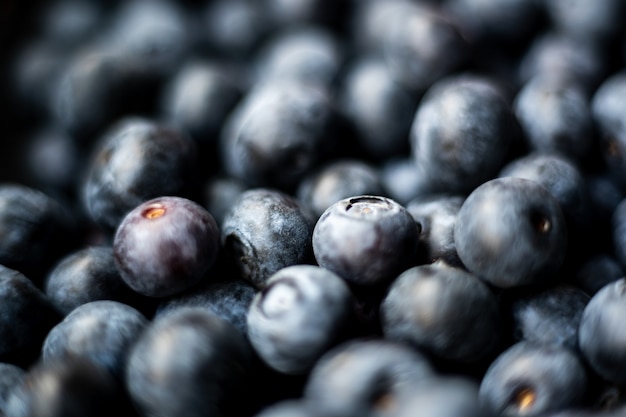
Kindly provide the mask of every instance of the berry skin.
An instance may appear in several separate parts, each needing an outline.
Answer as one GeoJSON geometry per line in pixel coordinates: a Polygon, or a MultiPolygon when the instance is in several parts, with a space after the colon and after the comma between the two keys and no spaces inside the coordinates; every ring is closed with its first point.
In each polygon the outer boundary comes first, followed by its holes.
{"type": "Polygon", "coordinates": [[[420,245],[423,252],[425,261],[431,263],[441,259],[450,265],[463,267],[456,251],[454,240],[454,225],[457,214],[464,201],[463,197],[457,196],[440,196],[434,195],[415,198],[408,203],[406,207],[418,225],[420,230],[420,245]]]}
{"type": "Polygon", "coordinates": [[[133,304],[139,300],[139,296],[133,291],[131,291],[121,278],[113,257],[113,249],[108,246],[92,246],[73,252],[60,260],[50,273],[44,283],[44,292],[61,312],[66,315],[79,306],[88,302],[99,300],[115,300],[129,304],[133,304]]]}
{"type": "Polygon", "coordinates": [[[245,338],[229,323],[202,308],[191,307],[182,309],[152,321],[130,350],[125,377],[126,387],[134,404],[143,416],[180,416],[197,417],[235,415],[224,412],[232,400],[242,401],[237,395],[248,379],[252,361],[252,352],[245,338]]]}
{"type": "Polygon", "coordinates": [[[592,93],[605,76],[607,69],[607,57],[590,42],[575,39],[557,31],[549,31],[540,35],[530,44],[517,68],[520,78],[525,82],[536,76],[542,76],[547,75],[566,82],[571,82],[582,87],[588,93],[592,93]]]}
{"type": "Polygon", "coordinates": [[[113,244],[114,258],[123,280],[138,293],[153,297],[164,297],[179,293],[198,283],[209,269],[214,264],[219,247],[219,229],[211,214],[195,202],[179,197],[165,196],[142,203],[129,213],[123,220],[116,232],[113,244]]]}
{"type": "Polygon", "coordinates": [[[73,356],[60,360],[56,360],[48,362],[38,362],[24,375],[19,384],[15,386],[8,398],[6,408],[6,415],[13,417],[78,417],[91,416],[95,417],[116,416],[128,416],[127,412],[130,408],[124,392],[113,375],[104,368],[82,357],[73,356]]]}
{"type": "Polygon", "coordinates": [[[624,94],[626,93],[626,71],[620,71],[613,75],[603,81],[595,92],[592,99],[592,113],[600,131],[600,141],[602,152],[602,156],[608,169],[620,182],[621,188],[626,182],[626,176],[623,171],[626,166],[626,126],[624,122],[625,109],[624,104],[626,102],[624,94]]]}
{"type": "Polygon", "coordinates": [[[396,417],[427,417],[438,416],[488,417],[496,417],[480,403],[478,395],[479,385],[473,380],[463,376],[443,375],[427,379],[418,384],[413,385],[397,402],[396,408],[392,415],[396,417]]]}
{"type": "Polygon", "coordinates": [[[57,311],[46,296],[29,279],[19,272],[0,265],[0,304],[2,308],[0,312],[0,361],[22,365],[29,364],[38,356],[41,345],[47,334],[62,318],[61,313],[57,311]]]}
{"type": "Polygon", "coordinates": [[[15,365],[6,363],[0,363],[0,415],[7,415],[7,402],[15,386],[19,385],[25,376],[25,371],[21,368],[15,365]]]}
{"type": "Polygon", "coordinates": [[[517,340],[523,340],[538,344],[563,346],[574,351],[578,350],[578,330],[583,311],[590,298],[586,293],[574,287],[561,285],[555,287],[532,292],[515,297],[511,304],[511,308],[513,337],[517,340]]]}
{"type": "Polygon", "coordinates": [[[359,60],[351,65],[340,90],[339,103],[341,109],[356,131],[359,147],[363,149],[367,155],[377,160],[383,160],[392,156],[402,155],[408,148],[408,141],[406,140],[417,105],[417,99],[405,88],[397,83],[383,59],[367,57],[359,60]]]}
{"type": "Polygon", "coordinates": [[[269,277],[284,267],[309,262],[311,255],[311,235],[313,227],[311,216],[295,198],[285,193],[273,189],[257,188],[242,193],[225,216],[221,229],[221,239],[224,251],[241,277],[258,288],[262,288],[269,277]]]}
{"type": "Polygon", "coordinates": [[[0,187],[0,265],[19,271],[38,284],[56,261],[75,245],[74,238],[75,234],[70,214],[63,205],[46,194],[34,189],[18,184],[2,183],[0,187]]]}
{"type": "Polygon", "coordinates": [[[256,70],[256,84],[278,81],[282,82],[289,80],[299,81],[324,87],[331,86],[337,77],[341,63],[342,54],[340,52],[339,44],[332,34],[320,28],[302,27],[284,31],[273,39],[269,40],[261,51],[256,70]]]}
{"type": "Polygon", "coordinates": [[[257,290],[252,285],[242,280],[228,280],[221,282],[209,282],[204,285],[196,287],[185,293],[164,300],[158,307],[156,313],[155,318],[175,312],[182,308],[195,307],[202,307],[231,323],[238,330],[244,334],[248,333],[247,332],[246,314],[257,290]]]}
{"type": "Polygon", "coordinates": [[[590,257],[583,262],[579,267],[574,278],[574,283],[592,297],[594,295],[607,284],[618,280],[624,276],[624,272],[622,267],[616,258],[611,254],[601,252],[590,257]]]}
{"type": "Polygon", "coordinates": [[[611,219],[612,230],[611,234],[613,246],[613,252],[617,260],[620,264],[622,268],[626,267],[626,198],[619,203],[612,214],[611,219]]]}
{"type": "Polygon", "coordinates": [[[619,0],[607,0],[596,2],[590,2],[583,0],[549,0],[544,3],[549,16],[555,28],[575,40],[591,40],[598,43],[610,41],[611,38],[622,34],[623,24],[623,19],[626,14],[626,8],[624,2],[619,0]]]}
{"type": "Polygon", "coordinates": [[[161,102],[162,112],[166,120],[188,132],[197,144],[201,146],[216,142],[222,122],[240,98],[240,91],[235,79],[224,69],[217,65],[204,61],[193,61],[180,69],[166,86],[162,95],[161,102]]]}
{"type": "Polygon", "coordinates": [[[331,416],[320,411],[315,403],[301,399],[287,399],[275,403],[265,408],[259,413],[254,416],[257,417],[329,417],[331,416]]]}
{"type": "Polygon", "coordinates": [[[514,110],[526,135],[527,140],[531,148],[540,152],[554,153],[571,158],[575,161],[581,161],[587,156],[595,137],[590,103],[581,87],[573,83],[569,83],[545,76],[539,76],[528,81],[516,96],[514,104],[514,110]]]}
{"type": "Polygon", "coordinates": [[[424,91],[437,81],[458,69],[466,60],[469,45],[459,32],[459,28],[443,13],[438,12],[435,7],[420,6],[419,3],[409,7],[392,22],[386,30],[382,47],[382,53],[394,79],[411,90],[419,93],[424,91]]]}
{"type": "Polygon", "coordinates": [[[513,160],[503,167],[499,175],[501,177],[516,177],[535,181],[545,187],[554,197],[558,202],[568,223],[569,230],[573,232],[575,228],[582,228],[589,224],[590,210],[590,198],[588,194],[588,188],[580,169],[569,160],[559,155],[536,152],[532,152],[524,156],[513,160]]]}
{"type": "Polygon", "coordinates": [[[579,327],[578,336],[580,351],[593,370],[604,379],[622,386],[626,386],[626,348],[626,333],[623,319],[626,308],[626,279],[622,278],[605,286],[591,298],[583,312],[579,327]]]}

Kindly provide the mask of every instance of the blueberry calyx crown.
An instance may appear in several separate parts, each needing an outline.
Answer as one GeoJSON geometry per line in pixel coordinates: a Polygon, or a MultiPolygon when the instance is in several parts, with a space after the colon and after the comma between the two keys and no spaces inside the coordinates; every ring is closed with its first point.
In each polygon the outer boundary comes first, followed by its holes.
{"type": "Polygon", "coordinates": [[[349,198],[345,207],[345,212],[350,213],[353,215],[362,217],[385,213],[393,209],[393,206],[387,198],[376,196],[357,196],[359,197],[349,198]]]}

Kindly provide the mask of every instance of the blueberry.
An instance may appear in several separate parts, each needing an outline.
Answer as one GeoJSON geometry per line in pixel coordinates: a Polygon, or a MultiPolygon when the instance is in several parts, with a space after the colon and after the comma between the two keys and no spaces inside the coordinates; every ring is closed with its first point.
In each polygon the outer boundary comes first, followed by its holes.
{"type": "Polygon", "coordinates": [[[91,246],[71,253],[59,261],[51,271],[44,283],[44,291],[54,305],[66,315],[75,308],[90,301],[103,300],[107,299],[132,303],[134,301],[138,301],[132,290],[124,283],[116,266],[114,260],[112,247],[106,246],[91,246]]]}
{"type": "Polygon", "coordinates": [[[381,180],[387,193],[386,195],[401,204],[406,206],[413,199],[427,195],[432,194],[430,181],[424,177],[416,165],[412,157],[400,157],[386,160],[381,167],[380,172],[381,180]]]}
{"type": "Polygon", "coordinates": [[[363,148],[367,155],[379,160],[386,158],[403,154],[408,148],[407,138],[417,105],[417,98],[394,79],[383,59],[367,57],[357,60],[351,64],[344,79],[340,90],[339,105],[346,117],[355,127],[359,146],[363,148]]]}
{"type": "Polygon", "coordinates": [[[382,49],[391,28],[396,25],[398,21],[415,12],[416,8],[414,2],[407,0],[391,0],[382,2],[369,0],[355,3],[350,24],[350,40],[354,43],[354,47],[357,53],[361,55],[367,55],[373,53],[379,53],[382,49]]]}
{"type": "Polygon", "coordinates": [[[195,146],[193,141],[183,133],[166,127],[148,119],[129,117],[115,124],[105,133],[92,158],[82,192],[83,201],[91,218],[98,224],[109,229],[115,229],[126,214],[140,204],[149,199],[165,195],[175,195],[188,196],[195,171],[196,161],[195,146]]]}
{"type": "Polygon", "coordinates": [[[201,308],[187,308],[164,316],[152,322],[132,347],[127,364],[125,380],[127,389],[133,402],[142,415],[184,416],[218,416],[227,415],[226,410],[229,403],[244,400],[239,393],[245,382],[251,365],[252,356],[250,348],[245,339],[234,327],[224,320],[201,308]]]}
{"type": "Polygon", "coordinates": [[[203,186],[203,198],[202,203],[213,216],[217,224],[221,226],[226,215],[240,195],[248,188],[244,182],[235,178],[227,176],[217,176],[209,179],[203,186]]]}
{"type": "Polygon", "coordinates": [[[135,104],[143,93],[144,88],[141,79],[141,69],[136,56],[122,56],[100,48],[90,48],[73,55],[56,79],[51,91],[48,106],[55,122],[82,144],[91,144],[100,132],[128,111],[137,108],[135,104]]]}
{"type": "Polygon", "coordinates": [[[378,172],[373,166],[359,160],[346,159],[334,161],[321,167],[304,178],[297,188],[297,196],[304,205],[310,208],[314,215],[319,218],[326,209],[336,202],[345,198],[357,195],[384,195],[385,191],[378,172]]]}
{"type": "Polygon", "coordinates": [[[26,373],[23,369],[15,365],[6,363],[0,363],[0,415],[7,416],[7,402],[16,386],[19,386],[26,373]]]}
{"type": "Polygon", "coordinates": [[[222,123],[240,98],[241,88],[236,77],[225,68],[214,62],[198,60],[186,64],[176,72],[166,85],[162,94],[161,105],[164,118],[181,130],[188,132],[199,146],[217,142],[222,123]]]}
{"type": "Polygon", "coordinates": [[[578,338],[580,351],[593,370],[603,378],[622,386],[626,385],[626,376],[623,371],[626,363],[624,344],[625,337],[622,322],[623,311],[626,305],[624,294],[626,286],[626,279],[622,278],[606,285],[593,296],[583,312],[579,328],[578,338]]]}
{"type": "Polygon", "coordinates": [[[623,120],[624,110],[624,94],[626,91],[626,71],[620,71],[605,79],[598,88],[592,98],[592,110],[594,118],[599,127],[602,146],[602,155],[607,166],[611,173],[619,179],[622,186],[626,181],[626,175],[624,175],[623,170],[626,164],[626,125],[623,120]]]}
{"type": "Polygon", "coordinates": [[[405,208],[393,200],[380,196],[361,195],[343,199],[330,206],[321,216],[314,227],[312,239],[313,250],[317,264],[336,273],[349,283],[361,285],[370,285],[383,283],[392,279],[416,261],[419,232],[414,220],[405,208]]]}
{"type": "Polygon", "coordinates": [[[9,75],[12,85],[11,90],[15,97],[15,105],[19,104],[20,113],[25,113],[45,119],[50,113],[50,103],[59,79],[64,72],[68,57],[66,52],[59,45],[45,39],[36,42],[32,42],[23,46],[13,59],[11,71],[9,75]]]}
{"type": "Polygon", "coordinates": [[[623,268],[612,254],[600,253],[590,257],[581,263],[574,277],[574,283],[587,293],[593,295],[599,291],[604,286],[625,276],[623,268]]]}
{"type": "Polygon", "coordinates": [[[623,199],[614,210],[611,219],[611,226],[612,224],[611,232],[613,252],[616,258],[622,267],[626,267],[626,236],[625,232],[626,230],[626,199],[623,199]]]}
{"type": "Polygon", "coordinates": [[[256,417],[330,417],[330,415],[326,414],[319,410],[318,405],[299,399],[290,399],[288,400],[284,400],[274,403],[253,416],[256,417]]]}
{"type": "Polygon", "coordinates": [[[394,78],[400,83],[415,92],[421,93],[429,88],[435,82],[459,69],[464,62],[469,52],[469,46],[452,19],[440,8],[427,6],[418,2],[397,17],[392,24],[385,29],[382,45],[382,54],[394,78]]]}
{"type": "Polygon", "coordinates": [[[25,374],[20,384],[15,387],[7,402],[7,416],[18,417],[82,417],[87,416],[102,417],[114,415],[121,416],[132,416],[131,408],[121,387],[110,373],[105,369],[84,358],[78,357],[71,357],[64,360],[59,360],[43,363],[38,363],[25,374]]]}
{"type": "Polygon", "coordinates": [[[326,414],[341,416],[355,416],[374,415],[378,412],[386,413],[406,392],[411,392],[415,384],[433,377],[435,373],[427,359],[415,350],[404,345],[381,339],[359,339],[346,342],[332,349],[319,359],[308,377],[304,392],[304,398],[315,404],[326,414]]]}
{"type": "Polygon", "coordinates": [[[434,264],[414,267],[405,271],[394,280],[381,304],[381,323],[386,338],[409,343],[436,357],[461,363],[474,363],[490,356],[497,347],[500,337],[500,314],[495,295],[491,291],[480,279],[461,269],[449,266],[440,261],[434,264]]]}
{"type": "Polygon", "coordinates": [[[626,409],[622,406],[622,407],[611,408],[607,409],[584,408],[580,409],[570,409],[562,411],[551,413],[543,414],[547,417],[616,417],[623,413],[626,409]]]}
{"type": "Polygon", "coordinates": [[[221,230],[221,240],[225,256],[229,257],[240,276],[261,289],[270,275],[287,266],[303,263],[309,263],[311,256],[312,217],[294,197],[274,189],[256,188],[242,193],[225,216],[221,230]]]}
{"type": "Polygon", "coordinates": [[[318,87],[299,82],[278,82],[264,83],[253,88],[235,108],[223,126],[220,145],[223,165],[226,172],[230,175],[254,186],[268,186],[288,189],[293,186],[322,159],[330,150],[335,113],[334,107],[326,90],[318,87]]]}
{"type": "Polygon", "coordinates": [[[23,163],[30,179],[36,187],[45,193],[56,198],[65,199],[74,202],[76,198],[76,191],[79,185],[78,179],[82,172],[84,163],[82,151],[72,136],[68,134],[57,126],[47,126],[34,133],[29,142],[28,148],[25,153],[26,159],[23,163]]]}
{"type": "Polygon", "coordinates": [[[540,3],[522,0],[508,0],[504,2],[493,0],[444,0],[443,5],[444,9],[448,10],[454,21],[458,23],[464,36],[476,42],[487,43],[502,43],[508,45],[522,44],[532,37],[541,27],[541,11],[540,3]]]}
{"type": "Polygon", "coordinates": [[[567,227],[559,203],[546,188],[534,181],[511,177],[506,177],[488,181],[477,188],[467,197],[456,217],[454,236],[457,252],[464,265],[472,272],[492,285],[505,288],[543,282],[550,279],[561,266],[567,250],[567,227]]]}
{"type": "Polygon", "coordinates": [[[536,344],[555,345],[568,348],[574,351],[578,351],[578,330],[583,311],[587,304],[590,297],[581,290],[574,287],[561,285],[547,289],[535,291],[515,297],[511,304],[512,328],[516,340],[523,340],[536,344]]]}
{"type": "Polygon", "coordinates": [[[592,4],[583,0],[550,0],[545,2],[545,6],[554,27],[558,30],[576,39],[590,39],[598,43],[609,42],[624,31],[621,23],[625,16],[626,10],[622,1],[618,0],[606,0],[597,2],[592,4]]]}
{"type": "Polygon", "coordinates": [[[198,23],[197,36],[201,45],[210,51],[224,57],[245,61],[249,54],[254,53],[261,43],[266,39],[271,28],[268,10],[259,2],[251,2],[247,0],[218,0],[206,3],[206,7],[201,10],[198,23]]]}
{"type": "Polygon", "coordinates": [[[126,2],[122,2],[113,15],[108,30],[104,32],[102,41],[107,48],[122,56],[132,56],[137,58],[144,78],[155,78],[160,80],[171,75],[190,53],[190,34],[187,23],[187,15],[178,3],[163,0],[147,2],[139,0],[133,0],[126,2]]]}
{"type": "Polygon", "coordinates": [[[179,295],[174,296],[162,302],[159,306],[156,312],[156,317],[174,312],[181,308],[190,307],[203,307],[222,318],[228,321],[235,327],[245,335],[247,332],[247,314],[253,299],[256,292],[255,288],[246,282],[241,280],[230,280],[221,282],[210,282],[179,295]]]}
{"type": "Polygon", "coordinates": [[[470,191],[485,181],[495,176],[506,160],[508,148],[519,139],[519,125],[512,110],[499,87],[489,79],[468,75],[457,75],[437,82],[427,91],[418,108],[412,125],[410,137],[412,152],[419,169],[428,180],[441,191],[462,193],[470,191]]]}
{"type": "Polygon", "coordinates": [[[200,205],[190,200],[179,197],[166,196],[149,200],[139,205],[126,215],[116,231],[113,246],[114,261],[125,283],[137,292],[146,296],[157,297],[169,296],[183,291],[200,282],[215,262],[219,248],[219,229],[210,213],[200,205]]]}
{"type": "Polygon", "coordinates": [[[65,206],[46,194],[24,185],[4,183],[0,185],[0,264],[12,269],[18,270],[34,281],[39,283],[56,261],[77,245],[77,231],[65,206]]]}
{"type": "Polygon", "coordinates": [[[441,376],[436,378],[430,378],[416,385],[399,400],[392,415],[398,417],[428,417],[432,416],[451,417],[459,416],[470,417],[490,417],[495,416],[480,403],[478,393],[479,388],[476,382],[466,377],[460,376],[441,376]]]}
{"type": "Polygon", "coordinates": [[[464,198],[460,196],[432,196],[428,197],[417,197],[409,202],[406,207],[408,211],[414,219],[417,224],[420,231],[419,235],[421,250],[426,261],[432,263],[440,259],[452,266],[462,267],[462,263],[460,260],[456,251],[454,239],[454,225],[457,214],[464,202],[464,198]]]}
{"type": "Polygon", "coordinates": [[[267,365],[280,372],[290,374],[300,374],[308,372],[322,354],[339,341],[349,322],[352,306],[352,296],[345,282],[333,272],[312,265],[294,265],[279,270],[269,278],[264,288],[255,297],[247,315],[248,336],[253,347],[267,365]]]}
{"type": "Polygon", "coordinates": [[[539,76],[528,81],[517,94],[514,105],[515,113],[525,133],[527,139],[532,149],[540,152],[555,153],[578,161],[587,156],[595,140],[594,123],[591,112],[591,104],[586,94],[579,85],[562,81],[546,76],[539,76]]]}
{"type": "Polygon", "coordinates": [[[618,71],[605,79],[593,96],[592,101],[592,107],[593,115],[600,127],[603,133],[618,135],[623,132],[624,123],[621,117],[623,110],[621,105],[624,99],[622,94],[626,89],[626,71],[618,71]]]}
{"type": "Polygon", "coordinates": [[[121,377],[124,371],[126,358],[130,347],[148,325],[148,320],[137,310],[127,305],[115,301],[102,300],[89,302],[78,307],[66,316],[64,320],[51,329],[44,342],[42,349],[42,356],[44,363],[72,356],[82,356],[94,362],[110,371],[116,376],[121,377]]]}
{"type": "Polygon", "coordinates": [[[260,49],[255,77],[256,83],[266,83],[274,81],[282,82],[290,80],[326,87],[330,87],[336,81],[342,62],[343,56],[338,42],[334,37],[332,33],[316,26],[297,26],[288,30],[280,31],[260,49]]]}
{"type": "Polygon", "coordinates": [[[536,37],[524,52],[522,59],[517,68],[520,80],[525,82],[536,76],[549,76],[570,83],[578,84],[586,93],[592,93],[603,79],[608,69],[608,62],[603,52],[587,39],[576,39],[555,31],[548,30],[536,37]]]}
{"type": "Polygon", "coordinates": [[[534,416],[556,411],[565,410],[581,404],[587,388],[587,378],[585,368],[580,358],[566,348],[557,346],[537,345],[527,342],[521,342],[512,346],[500,354],[485,373],[480,386],[480,400],[494,415],[505,416],[534,416]]]}
{"type": "Polygon", "coordinates": [[[53,327],[62,319],[61,313],[56,310],[48,298],[27,278],[19,272],[0,265],[0,304],[3,308],[0,312],[0,361],[24,365],[28,365],[35,359],[48,332],[53,327]]]}
{"type": "Polygon", "coordinates": [[[587,183],[587,187],[589,194],[593,217],[593,222],[600,227],[600,225],[606,226],[611,216],[620,202],[626,197],[626,193],[617,178],[609,172],[605,171],[592,174],[589,174],[584,177],[587,183]]]}
{"type": "Polygon", "coordinates": [[[74,49],[74,47],[79,47],[97,35],[98,31],[103,29],[103,25],[107,15],[104,5],[93,2],[85,2],[73,0],[61,0],[49,4],[43,11],[41,17],[41,37],[47,39],[61,47],[69,49],[74,49]]]}

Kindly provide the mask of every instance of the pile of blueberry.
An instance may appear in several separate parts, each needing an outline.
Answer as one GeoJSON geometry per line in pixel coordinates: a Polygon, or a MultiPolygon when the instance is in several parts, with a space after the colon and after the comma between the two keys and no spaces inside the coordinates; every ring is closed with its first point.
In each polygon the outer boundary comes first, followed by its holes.
{"type": "Polygon", "coordinates": [[[0,150],[0,416],[15,417],[523,417],[605,417],[626,415],[626,76],[626,0],[65,0],[22,2],[8,0],[0,8],[0,110],[3,134],[0,150]]]}

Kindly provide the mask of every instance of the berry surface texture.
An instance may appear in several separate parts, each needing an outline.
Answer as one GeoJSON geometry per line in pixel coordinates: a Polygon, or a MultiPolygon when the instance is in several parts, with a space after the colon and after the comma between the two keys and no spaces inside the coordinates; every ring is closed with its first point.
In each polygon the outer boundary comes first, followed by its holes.
{"type": "Polygon", "coordinates": [[[0,301],[0,417],[625,417],[626,405],[626,0],[31,0],[0,0],[0,301]]]}

